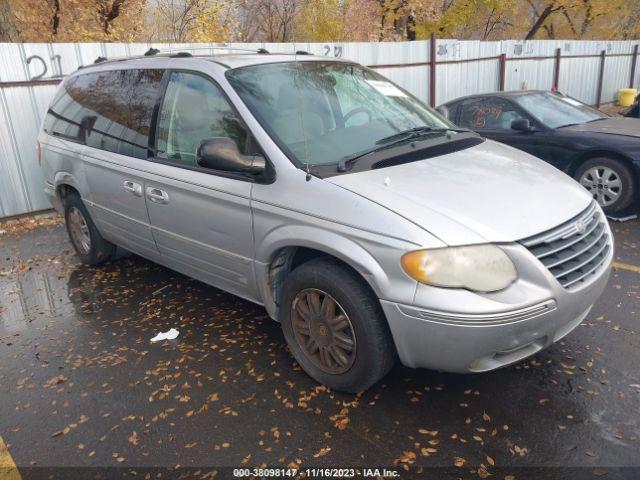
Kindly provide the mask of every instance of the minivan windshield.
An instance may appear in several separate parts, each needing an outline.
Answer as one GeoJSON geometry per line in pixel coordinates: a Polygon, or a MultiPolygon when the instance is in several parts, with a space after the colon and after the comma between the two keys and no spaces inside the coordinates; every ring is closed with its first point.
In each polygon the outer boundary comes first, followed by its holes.
{"type": "Polygon", "coordinates": [[[248,66],[230,70],[226,74],[230,83],[267,132],[296,165],[329,165],[362,152],[376,148],[377,143],[386,142],[396,134],[426,127],[425,137],[442,137],[451,124],[417,99],[372,70],[355,64],[340,62],[299,61],[248,66]]]}
{"type": "Polygon", "coordinates": [[[514,99],[518,104],[537,118],[546,126],[553,129],[570,125],[574,125],[607,118],[608,116],[597,110],[572,98],[548,92],[537,92],[515,96],[514,99]]]}

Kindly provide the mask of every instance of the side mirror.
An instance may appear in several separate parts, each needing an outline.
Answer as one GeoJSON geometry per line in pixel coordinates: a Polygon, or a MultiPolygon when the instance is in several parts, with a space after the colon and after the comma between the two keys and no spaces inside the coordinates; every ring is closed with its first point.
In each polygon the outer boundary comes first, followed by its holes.
{"type": "Polygon", "coordinates": [[[245,155],[241,154],[235,141],[228,137],[216,137],[202,140],[199,145],[196,152],[196,162],[200,167],[222,171],[238,173],[253,174],[253,175],[261,173],[266,169],[266,163],[264,157],[257,155],[245,155]]]}
{"type": "Polygon", "coordinates": [[[533,128],[528,119],[517,119],[512,121],[511,125],[511,129],[519,131],[528,132],[532,131],[534,129],[533,128]]]}

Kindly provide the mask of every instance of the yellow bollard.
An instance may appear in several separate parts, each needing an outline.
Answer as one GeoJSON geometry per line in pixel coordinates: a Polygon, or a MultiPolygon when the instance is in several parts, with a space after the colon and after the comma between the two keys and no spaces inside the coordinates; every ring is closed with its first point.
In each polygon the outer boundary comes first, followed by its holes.
{"type": "Polygon", "coordinates": [[[619,105],[623,107],[628,107],[632,105],[635,101],[635,99],[638,93],[638,90],[634,88],[624,88],[620,89],[618,93],[619,105]]]}

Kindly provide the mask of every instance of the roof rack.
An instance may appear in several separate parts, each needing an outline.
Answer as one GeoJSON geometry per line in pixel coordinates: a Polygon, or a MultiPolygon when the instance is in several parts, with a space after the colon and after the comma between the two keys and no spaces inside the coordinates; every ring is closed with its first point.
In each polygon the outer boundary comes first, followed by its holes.
{"type": "Polygon", "coordinates": [[[159,55],[167,55],[170,57],[189,57],[193,55],[189,51],[198,51],[205,50],[209,51],[214,50],[221,50],[247,52],[262,54],[269,54],[270,52],[264,48],[250,49],[241,47],[219,46],[208,46],[206,47],[192,47],[168,49],[159,49],[151,47],[142,55],[141,55],[107,58],[108,57],[99,56],[94,62],[94,64],[102,63],[108,61],[119,61],[134,58],[138,58],[151,57],[159,55]]]}
{"type": "Polygon", "coordinates": [[[265,48],[252,49],[241,47],[219,46],[210,46],[206,47],[192,47],[169,49],[161,49],[163,50],[152,49],[161,54],[165,53],[169,53],[189,51],[210,50],[216,50],[239,51],[263,54],[269,54],[268,50],[264,49],[265,48]]]}

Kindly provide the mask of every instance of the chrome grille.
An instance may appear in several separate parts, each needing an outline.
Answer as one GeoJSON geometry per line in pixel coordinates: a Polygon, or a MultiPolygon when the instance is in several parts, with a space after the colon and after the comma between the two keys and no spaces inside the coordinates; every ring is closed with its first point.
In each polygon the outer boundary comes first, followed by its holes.
{"type": "Polygon", "coordinates": [[[586,210],[571,220],[559,226],[541,234],[525,239],[520,242],[546,266],[563,287],[569,289],[578,288],[581,284],[589,281],[589,277],[598,272],[605,262],[612,248],[605,217],[594,201],[586,210]]]}

